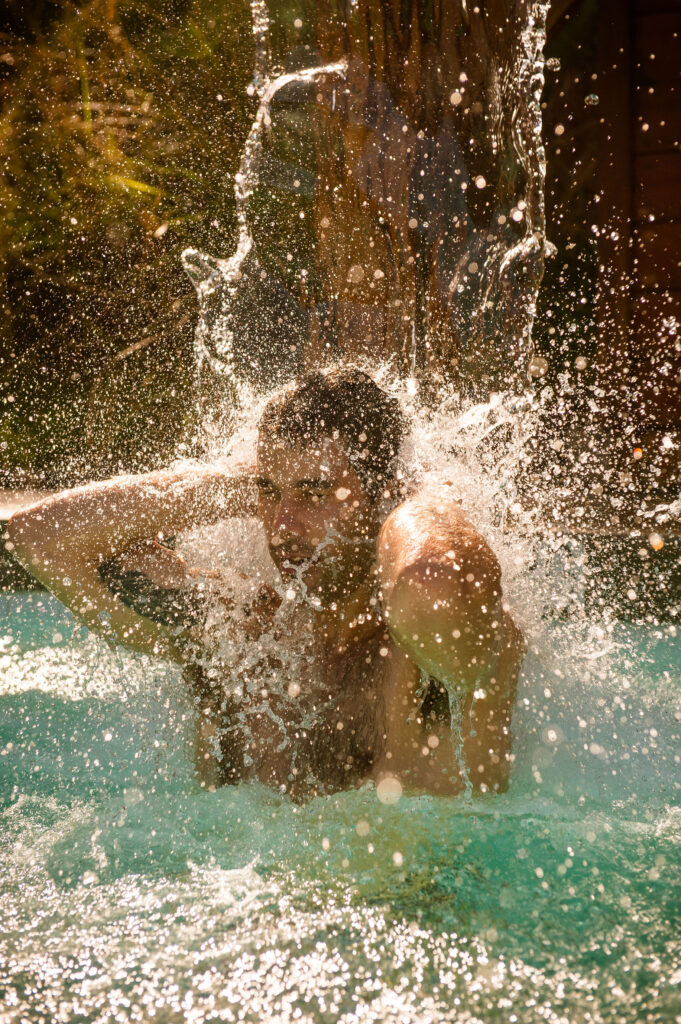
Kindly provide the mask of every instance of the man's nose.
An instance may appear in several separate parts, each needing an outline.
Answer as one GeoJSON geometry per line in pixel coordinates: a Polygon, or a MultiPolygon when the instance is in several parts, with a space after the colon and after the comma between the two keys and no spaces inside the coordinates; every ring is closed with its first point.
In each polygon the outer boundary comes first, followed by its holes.
{"type": "Polygon", "coordinates": [[[302,535],[302,524],[294,503],[283,499],[279,504],[274,518],[272,524],[274,536],[273,540],[276,545],[282,545],[287,539],[298,538],[302,535]]]}

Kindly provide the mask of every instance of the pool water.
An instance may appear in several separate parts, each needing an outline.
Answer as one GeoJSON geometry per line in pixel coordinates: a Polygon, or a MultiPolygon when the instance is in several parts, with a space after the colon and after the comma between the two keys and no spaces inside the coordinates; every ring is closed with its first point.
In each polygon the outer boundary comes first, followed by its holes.
{"type": "Polygon", "coordinates": [[[547,628],[548,645],[527,658],[514,717],[515,764],[509,793],[466,800],[405,794],[394,806],[380,803],[372,786],[296,807],[285,797],[253,783],[206,793],[197,787],[191,763],[192,709],[178,671],[108,647],[80,630],[60,604],[44,594],[0,594],[0,835],[3,869],[0,884],[0,1022],[142,1021],[479,1022],[681,1021],[681,641],[673,628],[559,623],[547,628]]]}

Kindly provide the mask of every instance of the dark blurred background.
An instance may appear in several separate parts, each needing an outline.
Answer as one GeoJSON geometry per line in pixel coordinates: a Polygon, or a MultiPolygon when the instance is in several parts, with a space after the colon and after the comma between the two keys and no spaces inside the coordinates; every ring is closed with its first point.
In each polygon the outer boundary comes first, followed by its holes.
{"type": "Polygon", "coordinates": [[[246,90],[253,73],[254,46],[248,0],[91,0],[81,4],[20,0],[5,5],[0,20],[0,273],[2,296],[0,328],[0,484],[53,486],[126,468],[141,469],[168,458],[192,433],[192,337],[196,311],[194,292],[180,266],[180,252],[190,244],[226,253],[235,236],[233,175],[255,107],[246,90]]]}
{"type": "MultiPolygon", "coordinates": [[[[60,486],[122,470],[143,470],[191,449],[194,427],[192,339],[197,313],[194,291],[180,268],[180,252],[190,245],[224,257],[233,251],[236,237],[233,177],[256,108],[252,88],[254,45],[249,0],[85,0],[81,3],[8,0],[0,7],[0,249],[0,486],[60,486]]],[[[657,60],[660,88],[637,50],[642,30],[674,38],[670,18],[681,20],[679,0],[555,0],[550,13],[543,120],[547,157],[547,234],[557,251],[547,263],[535,334],[541,369],[538,387],[580,392],[575,409],[604,373],[624,382],[627,417],[637,425],[625,448],[648,444],[662,468],[656,480],[665,494],[678,478],[679,358],[672,339],[658,358],[671,365],[649,402],[640,397],[654,370],[640,359],[642,331],[658,334],[659,317],[673,310],[680,215],[667,211],[667,244],[648,258],[640,240],[649,214],[635,206],[641,137],[659,163],[657,179],[678,152],[678,64],[657,60]],[[641,114],[638,104],[652,95],[660,110],[641,114]],[[655,324],[635,312],[657,301],[655,324]],[[644,116],[654,127],[640,135],[644,116]],[[639,341],[631,334],[638,314],[639,341]]],[[[306,0],[284,0],[276,5],[280,33],[292,26],[306,0]]],[[[602,418],[604,432],[622,433],[615,414],[602,418]]],[[[658,201],[669,204],[672,187],[658,201]]]]}

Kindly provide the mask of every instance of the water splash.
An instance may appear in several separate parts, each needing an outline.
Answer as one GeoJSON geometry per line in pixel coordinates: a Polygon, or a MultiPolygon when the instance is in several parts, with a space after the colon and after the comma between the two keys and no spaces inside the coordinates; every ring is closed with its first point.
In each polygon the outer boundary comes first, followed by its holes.
{"type": "MultiPolygon", "coordinates": [[[[541,569],[528,589],[529,574],[546,542],[544,526],[553,496],[547,486],[530,506],[524,505],[521,484],[529,440],[534,432],[534,410],[531,402],[497,395],[490,402],[462,408],[459,395],[451,388],[443,392],[439,406],[428,405],[387,365],[373,369],[376,380],[399,400],[409,431],[402,451],[400,474],[408,494],[419,488],[433,488],[459,502],[498,555],[502,568],[504,593],[515,617],[538,647],[548,645],[544,624],[572,585],[569,577],[541,569]]],[[[205,529],[184,551],[191,563],[221,570],[220,588],[229,590],[228,600],[216,594],[207,626],[206,665],[214,678],[226,681],[231,713],[253,743],[250,721],[256,716],[269,716],[278,728],[277,748],[293,730],[319,728],[334,699],[322,681],[311,678],[313,634],[302,633],[297,611],[311,602],[302,581],[282,581],[273,570],[261,526],[256,520],[223,522],[208,544],[205,529]],[[249,589],[264,583],[276,592],[280,603],[269,625],[254,642],[234,609],[247,601],[249,589]],[[290,697],[293,685],[296,699],[301,691],[315,694],[316,711],[290,697]],[[273,719],[271,703],[279,704],[287,713],[273,719]]],[[[254,458],[258,423],[266,395],[257,400],[246,385],[241,385],[239,430],[213,439],[210,449],[211,458],[235,456],[247,460],[254,458]]],[[[453,688],[450,696],[454,749],[460,748],[455,771],[460,772],[462,734],[459,709],[461,695],[453,688]]],[[[461,772],[468,794],[472,790],[465,768],[461,772]]]]}
{"type": "MultiPolygon", "coordinates": [[[[485,403],[467,404],[454,386],[419,391],[416,359],[408,381],[374,359],[372,369],[399,397],[412,425],[401,471],[412,486],[431,483],[456,494],[500,557],[505,592],[531,646],[513,715],[515,761],[508,795],[466,801],[406,795],[393,807],[380,804],[372,787],[313,802],[303,810],[258,784],[199,793],[188,757],[194,713],[177,673],[71,635],[72,626],[47,598],[2,597],[16,639],[0,651],[3,708],[0,765],[6,809],[0,820],[4,859],[0,969],[7,1020],[67,1021],[80,1014],[97,1021],[126,1016],[183,1021],[282,1019],[402,1021],[504,1020],[532,1012],[552,1024],[583,1018],[605,1022],[670,1020],[678,1010],[679,776],[679,644],[675,625],[654,623],[647,629],[618,622],[611,608],[586,609],[583,551],[562,521],[566,488],[550,474],[566,458],[550,448],[547,475],[531,478],[528,468],[540,402],[497,394],[485,403]]],[[[240,282],[213,261],[197,266],[206,287],[201,356],[207,377],[224,375],[239,413],[239,430],[215,420],[209,452],[247,451],[254,441],[259,406],[243,379],[236,299],[240,282]],[[225,278],[233,285],[229,317],[223,304],[225,278]]],[[[296,602],[282,607],[255,652],[222,632],[224,665],[256,687],[271,655],[278,659],[276,698],[286,700],[306,669],[304,651],[281,644],[296,602]]],[[[232,569],[235,599],[247,589],[238,571],[272,583],[262,536],[254,522],[232,522],[217,536],[196,538],[193,562],[221,560],[232,569]]],[[[267,35],[263,26],[254,89],[265,96],[267,35]]],[[[409,343],[431,340],[409,323],[409,343]]],[[[663,517],[679,514],[673,502],[655,510],[663,517]]],[[[341,98],[333,85],[329,102],[335,114],[341,98]]],[[[223,629],[216,605],[214,630],[223,629]]]]}
{"type": "MultiPolygon", "coordinates": [[[[252,5],[257,54],[251,91],[260,101],[234,183],[239,231],[235,253],[225,260],[186,249],[183,264],[197,288],[201,310],[196,345],[205,429],[215,436],[229,428],[242,380],[261,389],[286,380],[305,366],[360,357],[379,363],[391,354],[399,371],[423,382],[436,401],[439,387],[448,381],[467,397],[526,387],[536,295],[545,249],[543,191],[545,164],[541,138],[542,51],[546,3],[519,4],[510,19],[502,51],[479,8],[440,15],[441,47],[451,34],[452,52],[443,49],[443,79],[457,80],[454,93],[440,96],[424,64],[421,96],[390,68],[397,55],[385,50],[382,67],[370,67],[358,37],[318,24],[310,29],[322,51],[344,54],[338,59],[273,75],[267,6],[260,1],[252,5]],[[432,125],[426,123],[430,109],[439,111],[432,125]]],[[[406,28],[407,35],[432,31],[419,17],[406,28]]],[[[358,32],[363,17],[359,9],[350,16],[358,32]]],[[[289,65],[299,58],[282,52],[278,58],[289,65]]],[[[407,42],[397,36],[391,44],[398,48],[407,42]]]]}
{"type": "MultiPolygon", "coordinates": [[[[235,252],[229,259],[215,258],[190,247],[182,253],[183,266],[196,288],[199,302],[200,320],[194,337],[203,430],[213,437],[229,431],[238,394],[237,379],[252,378],[238,345],[240,331],[239,316],[243,317],[245,312],[239,305],[240,293],[252,281],[264,280],[267,276],[253,257],[253,239],[249,222],[249,201],[259,181],[264,135],[272,128],[271,107],[274,99],[280,91],[295,83],[306,85],[322,77],[343,75],[346,66],[343,61],[280,75],[271,80],[269,76],[269,14],[265,0],[252,0],[253,31],[256,41],[254,78],[249,90],[259,96],[258,109],[243,150],[239,168],[234,177],[234,186],[238,239],[235,252]]],[[[296,363],[282,352],[278,354],[284,365],[278,369],[289,373],[296,363]]],[[[268,380],[261,363],[271,358],[271,353],[260,351],[260,379],[268,380]]]]}

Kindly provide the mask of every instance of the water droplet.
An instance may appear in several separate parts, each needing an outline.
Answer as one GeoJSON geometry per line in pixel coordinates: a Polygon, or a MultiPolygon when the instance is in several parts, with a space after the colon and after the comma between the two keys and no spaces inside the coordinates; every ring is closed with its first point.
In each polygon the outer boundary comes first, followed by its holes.
{"type": "Polygon", "coordinates": [[[534,377],[541,377],[545,375],[549,367],[548,361],[545,357],[534,355],[530,361],[528,368],[529,374],[534,377]]]}
{"type": "Polygon", "coordinates": [[[599,96],[594,93],[590,93],[585,97],[584,102],[586,106],[597,106],[599,103],[599,96]]]}
{"type": "Polygon", "coordinates": [[[398,779],[392,776],[385,776],[377,785],[376,790],[377,796],[380,802],[386,805],[396,804],[399,800],[402,794],[402,786],[398,779]]]}

